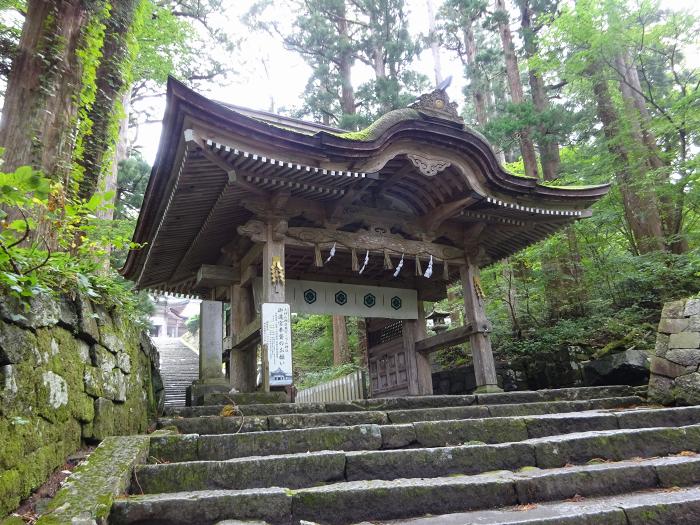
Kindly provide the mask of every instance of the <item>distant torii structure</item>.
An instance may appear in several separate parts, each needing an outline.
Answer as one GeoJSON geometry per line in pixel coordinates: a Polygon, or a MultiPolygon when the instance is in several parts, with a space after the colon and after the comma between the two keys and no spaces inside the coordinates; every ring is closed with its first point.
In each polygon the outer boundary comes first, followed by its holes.
{"type": "Polygon", "coordinates": [[[504,171],[484,136],[466,126],[441,85],[406,108],[388,112],[364,130],[353,132],[213,101],[170,78],[160,146],[133,239],[145,248],[130,251],[122,272],[142,289],[203,298],[201,309],[200,378],[192,387],[191,402],[197,404],[207,393],[234,388],[242,393],[256,390],[257,351],[265,365],[263,390],[291,383],[291,311],[367,317],[368,360],[372,396],[432,394],[430,352],[469,340],[479,392],[497,391],[498,387],[478,268],[500,260],[590,214],[590,206],[608,191],[608,186],[569,187],[552,185],[504,171]],[[466,325],[426,338],[424,302],[446,298],[447,283],[462,281],[466,325]],[[230,316],[225,324],[223,302],[230,303],[230,316]],[[227,377],[222,371],[222,355],[229,366],[227,377]]]}

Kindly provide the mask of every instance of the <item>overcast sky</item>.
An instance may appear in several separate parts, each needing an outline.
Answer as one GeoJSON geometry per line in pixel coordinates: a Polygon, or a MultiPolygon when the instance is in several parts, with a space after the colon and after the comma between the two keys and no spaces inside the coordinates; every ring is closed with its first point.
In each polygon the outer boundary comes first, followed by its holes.
{"type": "MultiPolygon", "coordinates": [[[[310,70],[296,53],[285,50],[281,42],[266,35],[249,34],[248,29],[236,18],[247,11],[253,0],[240,0],[235,2],[235,9],[231,9],[235,14],[228,13],[224,21],[234,35],[247,35],[239,56],[230,57],[234,60],[246,57],[238,74],[224,85],[216,82],[207,85],[205,94],[212,98],[255,109],[269,110],[273,100],[276,110],[299,106],[310,70]]],[[[462,101],[463,71],[460,61],[444,52],[441,57],[443,75],[453,75],[453,81],[448,91],[449,96],[458,103],[462,101]]],[[[141,126],[136,143],[149,163],[154,163],[161,127],[159,122],[141,126]]],[[[427,9],[425,0],[407,0],[410,31],[414,34],[427,33],[427,9]]],[[[414,68],[428,77],[432,82],[434,78],[432,54],[426,49],[415,62],[414,68]]],[[[700,13],[700,0],[661,0],[662,6],[672,9],[685,9],[700,13]]],[[[357,64],[353,71],[353,82],[360,83],[372,74],[365,65],[357,64]]],[[[153,102],[155,115],[162,115],[164,108],[164,99],[153,102]]],[[[436,10],[442,0],[434,0],[436,10]]],[[[287,20],[292,20],[295,14],[289,13],[287,20]]]]}

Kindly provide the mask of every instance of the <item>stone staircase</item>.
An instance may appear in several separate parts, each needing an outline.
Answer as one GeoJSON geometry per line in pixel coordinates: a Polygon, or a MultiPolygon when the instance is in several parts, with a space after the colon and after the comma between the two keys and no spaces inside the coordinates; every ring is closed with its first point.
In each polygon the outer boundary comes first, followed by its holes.
{"type": "Polygon", "coordinates": [[[417,525],[516,524],[700,524],[700,450],[700,407],[664,408],[645,405],[644,391],[628,387],[587,388],[477,395],[398,398],[319,404],[259,404],[239,406],[239,415],[221,417],[222,406],[170,408],[158,424],[162,430],[150,438],[149,463],[135,466],[130,496],[114,501],[109,524],[184,523],[231,525],[244,523],[295,524],[302,522],[329,524],[409,523],[417,525]]]}
{"type": "Polygon", "coordinates": [[[165,392],[165,407],[185,407],[185,389],[190,386],[194,380],[198,379],[199,371],[199,358],[196,352],[186,345],[180,339],[160,337],[152,339],[160,354],[160,370],[165,392]]]}

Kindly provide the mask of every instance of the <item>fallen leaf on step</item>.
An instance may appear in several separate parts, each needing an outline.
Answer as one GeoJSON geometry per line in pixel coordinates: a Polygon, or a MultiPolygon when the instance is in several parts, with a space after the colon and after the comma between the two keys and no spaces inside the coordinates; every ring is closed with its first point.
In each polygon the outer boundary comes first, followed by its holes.
{"type": "Polygon", "coordinates": [[[523,511],[527,511],[535,509],[537,505],[533,503],[529,503],[531,504],[527,504],[519,505],[514,507],[514,510],[519,512],[523,511]]]}
{"type": "Polygon", "coordinates": [[[675,455],[680,456],[687,457],[696,456],[697,454],[697,453],[692,451],[684,450],[675,455]]]}
{"type": "Polygon", "coordinates": [[[566,500],[564,501],[571,502],[580,502],[584,500],[586,498],[579,494],[575,494],[573,497],[566,500]]]}
{"type": "Polygon", "coordinates": [[[237,413],[236,408],[234,405],[226,404],[222,409],[219,415],[222,417],[231,417],[236,415],[237,413]]]}

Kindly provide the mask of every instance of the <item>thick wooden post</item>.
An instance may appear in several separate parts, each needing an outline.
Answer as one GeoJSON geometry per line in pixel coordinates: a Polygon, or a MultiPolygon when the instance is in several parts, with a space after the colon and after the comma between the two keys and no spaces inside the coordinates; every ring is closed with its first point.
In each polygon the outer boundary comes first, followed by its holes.
{"type": "Polygon", "coordinates": [[[473,332],[470,338],[470,345],[472,353],[477,387],[476,392],[491,392],[502,391],[498,386],[494,360],[491,347],[490,334],[491,326],[485,314],[483,300],[479,286],[479,268],[471,259],[467,258],[467,264],[460,267],[460,273],[464,295],[465,321],[471,325],[473,332]]]}
{"type": "MultiPolygon", "coordinates": [[[[432,374],[432,369],[428,354],[424,354],[420,352],[415,352],[417,369],[419,395],[433,395],[432,374]]],[[[415,327],[415,340],[418,341],[425,339],[427,336],[427,329],[425,315],[425,307],[423,301],[418,301],[418,318],[415,327]]]]}
{"type": "MultiPolygon", "coordinates": [[[[252,392],[256,390],[257,360],[256,346],[254,345],[249,348],[241,349],[232,349],[230,356],[230,374],[231,386],[239,392],[252,392]]],[[[243,286],[235,283],[231,288],[231,331],[233,339],[241,333],[242,329],[254,320],[252,292],[249,286],[243,286]]]]}
{"type": "Polygon", "coordinates": [[[425,315],[423,301],[418,301],[418,319],[414,320],[405,320],[402,322],[403,348],[405,353],[408,378],[408,391],[409,395],[432,395],[432,378],[431,369],[428,357],[416,352],[415,345],[417,340],[425,339],[426,335],[425,315]]]}
{"type": "Polygon", "coordinates": [[[272,275],[274,271],[273,266],[279,264],[282,270],[282,279],[284,279],[284,268],[285,254],[284,233],[286,230],[286,221],[270,221],[265,226],[266,230],[265,243],[263,249],[263,297],[262,302],[271,303],[285,303],[285,287],[284,282],[280,283],[273,283],[272,275]]]}
{"type": "MultiPolygon", "coordinates": [[[[274,219],[268,221],[265,225],[265,242],[263,248],[263,278],[262,303],[285,303],[285,246],[284,241],[288,223],[284,220],[274,219]]],[[[274,319],[266,319],[265,307],[262,307],[261,323],[263,338],[262,352],[263,372],[263,391],[270,392],[270,373],[273,373],[269,351],[267,347],[264,334],[268,323],[274,323],[274,319]]],[[[287,327],[279,326],[280,336],[283,330],[291,331],[291,325],[287,319],[287,327]]],[[[287,350],[291,353],[291,347],[287,350]]]]}

